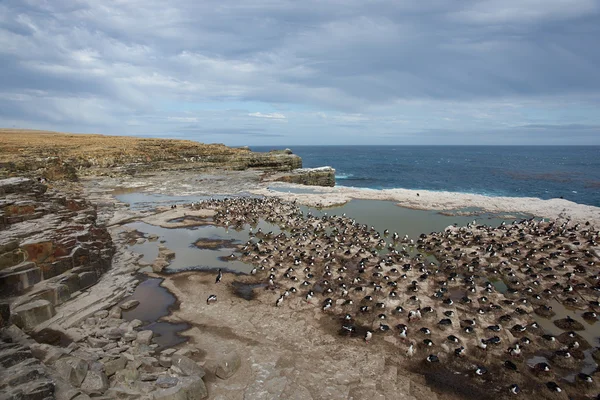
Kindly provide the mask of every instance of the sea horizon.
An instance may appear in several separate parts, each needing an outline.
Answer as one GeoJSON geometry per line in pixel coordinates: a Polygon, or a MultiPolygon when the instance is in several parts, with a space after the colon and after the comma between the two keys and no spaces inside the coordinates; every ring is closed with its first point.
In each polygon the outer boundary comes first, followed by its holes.
{"type": "MultiPolygon", "coordinates": [[[[529,146],[487,145],[337,145],[333,146],[324,145],[320,146],[297,146],[288,148],[303,159],[303,168],[330,166],[336,170],[336,186],[381,190],[386,189],[402,189],[440,191],[475,194],[493,197],[531,197],[544,199],[561,198],[577,203],[600,207],[600,146],[588,146],[574,145],[569,147],[570,151],[563,151],[562,147],[546,145],[529,146]]],[[[252,151],[265,151],[286,148],[285,146],[251,146],[252,151]]]]}

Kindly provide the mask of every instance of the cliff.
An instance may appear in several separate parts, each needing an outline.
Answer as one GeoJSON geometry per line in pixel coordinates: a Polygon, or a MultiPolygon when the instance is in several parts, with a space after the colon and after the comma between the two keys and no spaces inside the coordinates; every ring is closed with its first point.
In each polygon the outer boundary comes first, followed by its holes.
{"type": "Polygon", "coordinates": [[[0,177],[31,175],[40,176],[53,180],[65,179],[72,181],[83,175],[107,175],[134,174],[138,172],[153,170],[189,170],[213,168],[223,168],[235,170],[242,170],[250,168],[273,171],[289,171],[302,167],[302,159],[288,151],[280,151],[264,153],[253,152],[246,148],[233,148],[220,144],[204,144],[187,140],[137,138],[133,137],[78,134],[71,134],[43,131],[0,129],[0,177]]]}

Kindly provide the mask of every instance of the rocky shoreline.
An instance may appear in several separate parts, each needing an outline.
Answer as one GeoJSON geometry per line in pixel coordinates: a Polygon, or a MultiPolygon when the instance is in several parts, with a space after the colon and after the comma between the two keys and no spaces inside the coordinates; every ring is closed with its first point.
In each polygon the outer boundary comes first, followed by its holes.
{"type": "MultiPolygon", "coordinates": [[[[164,183],[163,177],[176,172],[196,176],[203,173],[224,184],[226,190],[231,191],[230,177],[237,176],[241,184],[254,188],[257,182],[284,179],[291,173],[295,182],[319,185],[318,179],[328,179],[330,185],[334,175],[333,169],[319,170],[317,180],[310,169],[299,170],[302,160],[288,150],[266,153],[254,153],[247,149],[233,149],[220,145],[204,145],[191,142],[61,134],[46,132],[11,132],[3,129],[0,170],[0,193],[3,198],[0,204],[0,331],[1,399],[65,399],[110,398],[199,399],[208,396],[203,379],[208,369],[210,376],[227,379],[240,367],[240,356],[235,352],[224,352],[207,364],[198,364],[198,348],[186,345],[158,350],[151,330],[141,330],[142,320],[124,320],[121,312],[136,308],[137,301],[124,301],[138,284],[137,271],[145,266],[138,255],[125,250],[129,233],[120,226],[127,221],[140,219],[155,212],[129,210],[112,196],[117,181],[153,177],[164,183]],[[97,146],[100,151],[78,151],[83,142],[84,146],[97,146]],[[94,185],[102,181],[100,190],[94,185]]],[[[174,255],[164,248],[152,267],[159,273],[174,255]]],[[[207,192],[215,192],[216,186],[205,182],[207,192]]]]}
{"type": "MultiPolygon", "coordinates": [[[[214,286],[214,272],[184,272],[171,275],[162,274],[173,255],[165,246],[151,265],[125,247],[132,239],[132,232],[122,225],[138,220],[169,229],[213,222],[215,211],[187,206],[134,209],[114,198],[117,193],[133,192],[158,193],[181,196],[212,196],[250,193],[277,197],[304,204],[326,206],[345,202],[352,198],[385,198],[413,208],[455,209],[466,204],[497,210],[523,211],[567,220],[597,223],[600,219],[597,209],[562,201],[549,208],[542,203],[487,200],[447,198],[434,193],[403,191],[373,193],[345,188],[319,188],[317,193],[283,193],[268,189],[281,179],[288,185],[299,181],[284,176],[299,174],[250,167],[230,168],[199,167],[197,161],[182,161],[187,166],[160,159],[147,168],[104,164],[98,170],[80,165],[73,171],[73,158],[63,163],[35,164],[29,169],[13,160],[1,165],[2,176],[13,176],[0,181],[1,202],[0,235],[0,366],[0,398],[79,400],[91,398],[164,399],[239,398],[352,399],[453,399],[455,394],[433,389],[425,376],[402,368],[403,353],[392,360],[381,349],[366,348],[363,343],[340,344],[335,335],[322,333],[333,328],[320,310],[309,311],[301,305],[284,311],[273,306],[270,296],[260,296],[252,302],[233,300],[232,287],[253,283],[248,277],[224,274],[222,285],[214,286]],[[127,300],[139,283],[139,269],[152,270],[145,274],[164,278],[162,285],[181,301],[180,308],[161,320],[191,325],[183,334],[186,343],[161,349],[141,320],[124,318],[123,313],[136,309],[136,301],[127,300]],[[208,293],[217,295],[220,300],[212,306],[202,307],[208,293]]],[[[311,184],[330,186],[334,169],[299,172],[310,177],[311,184]]],[[[287,151],[275,157],[290,159],[287,151]]]]}

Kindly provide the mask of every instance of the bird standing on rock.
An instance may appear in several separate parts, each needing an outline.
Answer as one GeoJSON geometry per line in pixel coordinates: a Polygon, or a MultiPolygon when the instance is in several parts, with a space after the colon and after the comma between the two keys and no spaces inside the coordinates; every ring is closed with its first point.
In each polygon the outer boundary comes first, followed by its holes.
{"type": "Polygon", "coordinates": [[[219,283],[221,281],[223,274],[222,275],[222,271],[219,267],[218,272],[215,282],[215,283],[219,283]]]}

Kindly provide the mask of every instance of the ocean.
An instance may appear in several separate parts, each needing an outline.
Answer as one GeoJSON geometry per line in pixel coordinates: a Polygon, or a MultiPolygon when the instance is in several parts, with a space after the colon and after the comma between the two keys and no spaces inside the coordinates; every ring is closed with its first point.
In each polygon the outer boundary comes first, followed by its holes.
{"type": "MultiPolygon", "coordinates": [[[[303,167],[331,166],[336,169],[336,185],[362,188],[381,189],[397,188],[468,193],[491,196],[534,197],[543,199],[562,198],[578,203],[600,207],[600,146],[290,146],[293,152],[303,158],[303,167]]],[[[252,151],[267,151],[286,147],[277,147],[252,146],[252,151]]]]}

